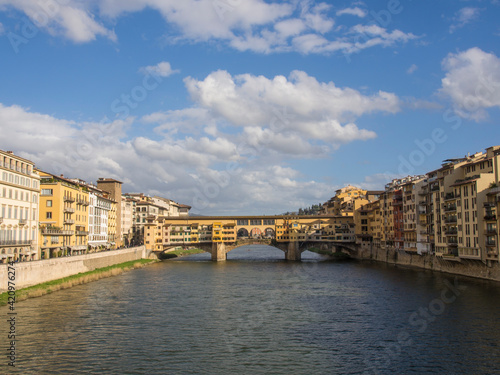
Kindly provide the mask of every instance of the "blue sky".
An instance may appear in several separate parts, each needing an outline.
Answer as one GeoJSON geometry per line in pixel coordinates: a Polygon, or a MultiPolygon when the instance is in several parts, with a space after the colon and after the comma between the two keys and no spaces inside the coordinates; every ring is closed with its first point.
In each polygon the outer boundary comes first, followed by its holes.
{"type": "Polygon", "coordinates": [[[350,183],[370,189],[380,189],[393,177],[409,174],[421,174],[437,168],[444,159],[481,151],[500,142],[499,114],[500,100],[500,5],[499,1],[321,1],[209,0],[89,0],[0,0],[0,147],[32,160],[46,171],[94,181],[99,177],[114,177],[124,182],[123,191],[160,195],[192,206],[195,212],[205,214],[274,214],[325,201],[340,187],[350,183]]]}

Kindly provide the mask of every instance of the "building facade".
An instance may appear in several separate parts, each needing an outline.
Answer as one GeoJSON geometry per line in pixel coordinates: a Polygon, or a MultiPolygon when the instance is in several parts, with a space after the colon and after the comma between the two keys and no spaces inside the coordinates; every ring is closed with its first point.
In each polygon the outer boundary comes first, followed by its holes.
{"type": "Polygon", "coordinates": [[[88,231],[89,213],[88,209],[89,203],[89,192],[88,188],[75,181],[48,173],[39,170],[41,192],[40,199],[39,220],[40,224],[39,237],[42,258],[50,258],[71,255],[83,254],[87,252],[88,240],[88,231]]]}
{"type": "Polygon", "coordinates": [[[11,261],[27,261],[40,259],[38,240],[38,221],[40,193],[40,176],[34,168],[34,163],[30,161],[15,155],[11,152],[0,150],[0,261],[4,263],[11,261]]]}

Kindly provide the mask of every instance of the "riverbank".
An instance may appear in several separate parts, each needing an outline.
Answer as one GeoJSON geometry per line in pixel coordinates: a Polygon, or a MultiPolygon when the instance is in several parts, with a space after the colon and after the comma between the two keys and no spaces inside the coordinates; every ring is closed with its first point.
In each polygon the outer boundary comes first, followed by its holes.
{"type": "MultiPolygon", "coordinates": [[[[144,267],[145,266],[157,262],[157,260],[147,259],[139,259],[101,268],[86,272],[62,278],[21,289],[15,291],[15,296],[16,302],[49,294],[59,290],[70,288],[74,286],[84,284],[104,278],[118,275],[130,270],[144,267]]],[[[0,293],[0,306],[6,305],[9,297],[8,292],[0,293]]]]}
{"type": "Polygon", "coordinates": [[[179,250],[172,251],[165,253],[161,254],[160,257],[161,260],[167,260],[196,254],[203,253],[204,251],[200,249],[181,249],[179,250]]]}
{"type": "Polygon", "coordinates": [[[398,266],[441,272],[455,275],[464,276],[500,282],[500,264],[485,265],[481,260],[465,259],[455,257],[444,258],[429,254],[420,255],[390,248],[385,249],[376,247],[368,248],[360,248],[351,254],[351,258],[361,261],[367,261],[378,262],[398,266]]]}

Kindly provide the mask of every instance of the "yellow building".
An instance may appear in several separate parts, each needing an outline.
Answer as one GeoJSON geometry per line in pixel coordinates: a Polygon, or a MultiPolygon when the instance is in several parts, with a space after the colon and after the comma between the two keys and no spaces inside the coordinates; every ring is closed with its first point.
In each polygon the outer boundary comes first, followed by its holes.
{"type": "MultiPolygon", "coordinates": [[[[108,239],[111,249],[116,249],[118,245],[117,243],[121,236],[118,232],[118,221],[122,221],[118,217],[118,208],[117,210],[118,205],[115,200],[110,199],[111,207],[109,211],[108,222],[108,239]]],[[[121,201],[120,204],[121,206],[121,201]]]]}
{"type": "Polygon", "coordinates": [[[38,171],[40,175],[40,182],[41,190],[39,210],[39,219],[40,225],[39,240],[42,258],[49,258],[67,255],[74,255],[86,253],[88,240],[88,216],[89,194],[88,189],[71,180],[42,171],[38,171]]]}
{"type": "Polygon", "coordinates": [[[322,210],[321,214],[327,215],[344,216],[353,216],[354,210],[354,202],[360,199],[365,200],[366,204],[368,202],[367,197],[367,191],[350,185],[343,188],[336,190],[336,195],[327,202],[323,204],[322,210]]]}

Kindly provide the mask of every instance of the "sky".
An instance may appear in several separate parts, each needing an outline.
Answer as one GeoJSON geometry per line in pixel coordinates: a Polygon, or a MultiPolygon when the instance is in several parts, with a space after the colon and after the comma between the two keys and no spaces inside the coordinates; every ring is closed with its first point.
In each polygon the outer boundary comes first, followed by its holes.
{"type": "Polygon", "coordinates": [[[192,212],[205,215],[278,214],[327,201],[340,187],[351,184],[367,189],[381,189],[393,178],[425,173],[438,168],[443,160],[477,152],[500,143],[499,113],[500,95],[500,2],[491,0],[280,1],[253,0],[0,0],[0,147],[33,161],[44,171],[93,182],[102,176],[123,181],[123,191],[157,195],[192,206],[192,212]]]}

